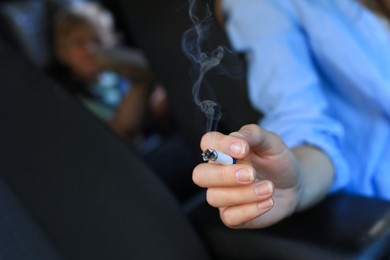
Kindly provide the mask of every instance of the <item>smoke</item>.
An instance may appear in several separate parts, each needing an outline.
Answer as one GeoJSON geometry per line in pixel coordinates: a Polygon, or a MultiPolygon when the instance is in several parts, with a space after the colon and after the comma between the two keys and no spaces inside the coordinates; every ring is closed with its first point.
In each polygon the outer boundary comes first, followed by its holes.
{"type": "Polygon", "coordinates": [[[185,54],[194,62],[196,78],[192,90],[193,99],[195,103],[206,116],[207,120],[206,130],[209,131],[214,130],[219,120],[222,116],[220,106],[215,102],[211,100],[200,100],[200,89],[204,78],[207,72],[219,65],[227,50],[224,46],[219,46],[215,49],[208,52],[202,50],[202,45],[213,20],[211,11],[209,5],[207,5],[204,11],[205,13],[202,19],[197,16],[198,10],[197,11],[196,0],[189,0],[189,16],[192,23],[194,26],[185,32],[182,39],[182,48],[185,54]]]}

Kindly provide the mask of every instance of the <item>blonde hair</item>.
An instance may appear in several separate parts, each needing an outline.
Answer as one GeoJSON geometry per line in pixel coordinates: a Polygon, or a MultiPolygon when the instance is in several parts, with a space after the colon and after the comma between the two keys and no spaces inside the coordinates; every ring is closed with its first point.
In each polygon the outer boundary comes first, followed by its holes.
{"type": "Polygon", "coordinates": [[[118,38],[114,30],[114,24],[112,14],[97,3],[89,2],[76,2],[76,3],[61,10],[56,17],[54,29],[54,40],[55,46],[61,46],[68,35],[78,26],[86,24],[93,26],[97,33],[104,47],[110,47],[116,44],[118,38]]]}

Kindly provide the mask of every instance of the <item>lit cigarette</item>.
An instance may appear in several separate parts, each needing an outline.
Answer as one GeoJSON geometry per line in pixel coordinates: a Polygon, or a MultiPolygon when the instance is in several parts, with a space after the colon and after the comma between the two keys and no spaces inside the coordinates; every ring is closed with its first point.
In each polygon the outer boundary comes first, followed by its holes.
{"type": "Polygon", "coordinates": [[[235,159],[228,155],[218,151],[211,149],[206,149],[202,154],[203,160],[206,161],[213,161],[213,162],[221,164],[226,165],[236,164],[236,159],[235,159]]]}

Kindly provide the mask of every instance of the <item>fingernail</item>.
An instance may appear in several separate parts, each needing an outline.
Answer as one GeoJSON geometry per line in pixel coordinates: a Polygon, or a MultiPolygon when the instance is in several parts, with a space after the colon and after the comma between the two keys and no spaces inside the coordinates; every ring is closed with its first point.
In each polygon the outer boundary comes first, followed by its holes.
{"type": "Polygon", "coordinates": [[[271,183],[267,181],[265,182],[260,182],[255,185],[255,192],[258,196],[262,196],[267,195],[271,193],[272,193],[273,188],[271,183]]]}
{"type": "Polygon", "coordinates": [[[249,136],[250,132],[246,130],[239,130],[238,133],[243,137],[249,136]]]}
{"type": "Polygon", "coordinates": [[[239,130],[239,131],[231,133],[230,135],[238,137],[244,137],[249,136],[249,131],[243,130],[239,130]]]}
{"type": "Polygon", "coordinates": [[[236,174],[236,178],[238,182],[243,183],[251,183],[253,182],[255,178],[255,174],[253,169],[251,168],[241,168],[243,169],[239,169],[235,174],[236,174]]]}
{"type": "Polygon", "coordinates": [[[245,150],[245,148],[241,143],[237,142],[235,143],[233,143],[230,148],[231,148],[231,150],[234,154],[239,155],[240,155],[244,154],[245,150]]]}
{"type": "Polygon", "coordinates": [[[257,204],[258,209],[262,210],[271,208],[273,205],[274,204],[272,198],[270,198],[265,201],[263,201],[257,204]]]}

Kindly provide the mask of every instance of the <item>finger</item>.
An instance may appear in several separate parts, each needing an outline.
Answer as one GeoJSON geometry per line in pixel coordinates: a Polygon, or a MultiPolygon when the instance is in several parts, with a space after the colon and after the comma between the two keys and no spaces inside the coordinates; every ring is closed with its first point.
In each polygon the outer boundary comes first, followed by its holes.
{"type": "Polygon", "coordinates": [[[221,165],[209,163],[204,163],[196,166],[193,171],[193,180],[198,186],[206,188],[213,187],[224,187],[242,185],[249,184],[254,182],[256,178],[256,173],[253,167],[249,167],[245,165],[241,164],[229,165],[221,165]]]}
{"type": "Polygon", "coordinates": [[[279,187],[288,187],[297,183],[298,163],[294,155],[291,151],[285,144],[280,137],[273,133],[252,124],[253,125],[247,125],[243,127],[237,132],[230,134],[234,136],[239,136],[248,143],[252,152],[248,159],[257,170],[257,174],[260,179],[266,179],[271,181],[279,187]]]}
{"type": "Polygon", "coordinates": [[[262,181],[252,184],[243,186],[231,187],[221,187],[209,188],[207,191],[207,200],[210,205],[218,208],[250,203],[254,202],[258,202],[267,199],[271,197],[274,189],[272,183],[269,181],[262,181]]]}
{"type": "Polygon", "coordinates": [[[241,138],[233,136],[228,135],[224,135],[220,133],[216,132],[207,132],[202,138],[201,142],[201,146],[202,152],[208,148],[214,149],[221,152],[225,153],[235,158],[240,159],[244,158],[249,152],[249,147],[247,142],[241,138]]]}
{"type": "Polygon", "coordinates": [[[253,124],[249,124],[242,127],[238,132],[234,132],[229,135],[236,137],[247,142],[251,149],[252,149],[258,154],[263,156],[279,154],[285,151],[286,147],[284,143],[279,136],[262,128],[257,125],[253,124]]]}
{"type": "Polygon", "coordinates": [[[244,228],[246,223],[262,215],[267,212],[272,208],[274,204],[272,198],[268,199],[260,202],[240,205],[237,206],[227,207],[220,210],[220,215],[221,219],[224,223],[226,225],[231,228],[244,228]]]}

